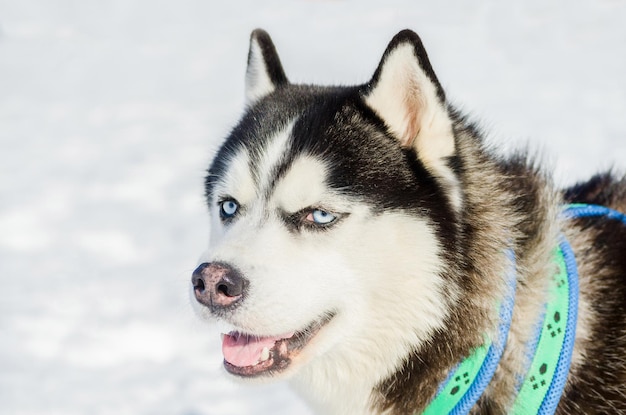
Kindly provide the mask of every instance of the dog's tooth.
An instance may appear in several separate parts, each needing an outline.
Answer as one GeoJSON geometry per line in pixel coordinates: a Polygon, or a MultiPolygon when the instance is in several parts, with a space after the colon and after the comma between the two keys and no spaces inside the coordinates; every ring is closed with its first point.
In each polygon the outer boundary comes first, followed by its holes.
{"type": "Polygon", "coordinates": [[[260,362],[261,362],[265,361],[269,359],[269,349],[268,347],[264,347],[262,350],[260,358],[260,362]]]}
{"type": "Polygon", "coordinates": [[[226,335],[223,333],[221,333],[220,336],[222,342],[223,342],[226,335]]]}

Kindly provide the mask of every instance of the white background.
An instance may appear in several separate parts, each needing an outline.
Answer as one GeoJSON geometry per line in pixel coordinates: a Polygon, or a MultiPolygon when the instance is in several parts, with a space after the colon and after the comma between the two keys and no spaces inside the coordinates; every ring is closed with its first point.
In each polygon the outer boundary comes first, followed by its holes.
{"type": "Polygon", "coordinates": [[[354,84],[369,80],[388,41],[401,28],[415,29],[422,37],[438,75],[452,100],[474,114],[490,132],[490,140],[506,150],[530,143],[555,169],[559,184],[567,184],[612,165],[626,168],[626,2],[614,0],[544,2],[536,0],[509,5],[501,1],[391,1],[386,3],[370,1],[156,1],[152,0],[84,1],[0,1],[0,414],[171,414],[176,415],[307,414],[304,406],[284,383],[265,386],[243,387],[230,382],[222,373],[218,329],[200,324],[190,310],[187,291],[190,274],[206,245],[208,222],[203,199],[203,175],[214,150],[242,111],[243,83],[249,31],[258,26],[271,32],[291,81],[354,84]]]}

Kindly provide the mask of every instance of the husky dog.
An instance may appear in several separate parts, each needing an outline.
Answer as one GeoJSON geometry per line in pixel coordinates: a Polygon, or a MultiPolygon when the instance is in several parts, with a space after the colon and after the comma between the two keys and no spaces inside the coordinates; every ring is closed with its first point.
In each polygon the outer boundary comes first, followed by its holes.
{"type": "Polygon", "coordinates": [[[580,293],[571,319],[575,325],[569,366],[562,390],[557,396],[557,414],[626,414],[626,225],[606,217],[566,218],[561,213],[565,203],[590,203],[626,212],[626,180],[607,172],[566,190],[555,188],[548,176],[527,155],[499,156],[487,147],[478,128],[448,102],[418,35],[406,29],[391,40],[370,82],[349,88],[290,84],[269,35],[260,29],[251,34],[246,80],[246,112],[224,142],[207,172],[205,192],[212,221],[208,253],[192,276],[191,290],[196,310],[202,318],[222,320],[233,328],[222,340],[225,370],[236,377],[248,379],[288,379],[320,414],[419,414],[433,401],[458,364],[489,341],[497,345],[501,306],[509,294],[511,269],[515,296],[502,353],[486,386],[471,405],[470,414],[511,414],[523,379],[527,377],[538,326],[544,319],[556,268],[553,254],[561,239],[568,240],[577,262],[580,293]]]}

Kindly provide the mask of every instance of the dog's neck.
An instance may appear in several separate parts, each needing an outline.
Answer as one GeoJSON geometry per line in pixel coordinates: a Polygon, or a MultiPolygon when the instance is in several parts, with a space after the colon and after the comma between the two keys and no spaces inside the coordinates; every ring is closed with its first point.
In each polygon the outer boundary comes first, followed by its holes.
{"type": "MultiPolygon", "coordinates": [[[[565,237],[561,236],[558,247],[555,251],[553,263],[557,266],[558,271],[553,275],[546,305],[534,339],[527,345],[528,359],[529,363],[525,375],[517,380],[516,393],[508,413],[514,414],[531,413],[540,413],[551,414],[555,412],[565,387],[572,359],[576,329],[578,305],[578,272],[573,250],[565,237]]],[[[491,377],[485,380],[485,367],[495,363],[492,359],[475,356],[485,352],[479,348],[469,357],[453,368],[426,409],[422,414],[468,414],[488,387],[491,377]]],[[[566,206],[561,213],[564,220],[598,217],[619,221],[626,225],[626,215],[608,208],[593,205],[575,204],[566,206]]],[[[500,306],[500,331],[510,323],[510,315],[502,312],[502,307],[510,300],[506,298],[500,306]]],[[[496,342],[506,341],[506,337],[499,334],[496,342]]]]}
{"type": "MultiPolygon", "coordinates": [[[[534,340],[528,345],[530,365],[525,378],[518,383],[517,396],[512,407],[511,413],[553,413],[561,396],[569,370],[574,343],[577,315],[578,277],[576,263],[573,252],[568,242],[563,237],[555,254],[555,262],[559,268],[554,278],[549,302],[545,305],[545,312],[534,340]]],[[[510,292],[500,305],[500,321],[496,339],[477,349],[452,370],[434,398],[423,413],[424,415],[447,414],[467,414],[486,390],[499,363],[505,345],[512,316],[514,297],[515,275],[513,270],[513,275],[508,277],[511,287],[510,292]]],[[[578,207],[568,207],[564,213],[572,218],[576,215],[578,207]]]]}

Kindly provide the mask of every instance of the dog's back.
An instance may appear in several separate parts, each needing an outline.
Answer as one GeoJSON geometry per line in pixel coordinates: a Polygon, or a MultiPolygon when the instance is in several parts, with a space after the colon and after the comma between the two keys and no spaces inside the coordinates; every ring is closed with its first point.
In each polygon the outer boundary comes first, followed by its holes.
{"type": "MultiPolygon", "coordinates": [[[[626,414],[626,223],[603,216],[570,220],[574,229],[569,230],[569,238],[580,242],[576,253],[580,276],[580,289],[587,314],[580,317],[589,321],[587,340],[581,346],[585,358],[580,368],[573,372],[572,387],[566,390],[560,414],[626,414]]],[[[610,173],[596,175],[588,181],[577,184],[565,190],[564,196],[566,203],[579,203],[603,206],[624,213],[626,209],[626,178],[617,179],[610,173]]]]}
{"type": "Polygon", "coordinates": [[[565,200],[569,203],[581,203],[592,204],[609,207],[620,212],[626,212],[626,177],[617,180],[611,173],[606,173],[597,175],[585,182],[579,183],[567,189],[564,195],[565,200]]]}

